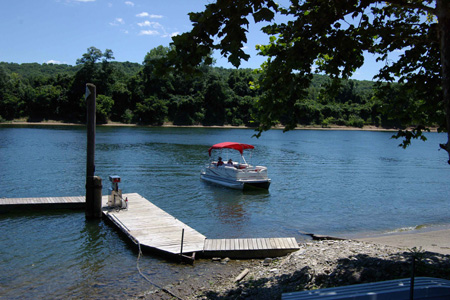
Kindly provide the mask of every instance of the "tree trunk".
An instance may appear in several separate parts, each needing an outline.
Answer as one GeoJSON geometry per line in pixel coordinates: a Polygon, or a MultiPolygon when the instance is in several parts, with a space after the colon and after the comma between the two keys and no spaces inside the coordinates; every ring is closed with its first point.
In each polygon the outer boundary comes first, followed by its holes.
{"type": "Polygon", "coordinates": [[[441,148],[447,151],[449,155],[448,163],[450,164],[450,1],[446,0],[437,0],[436,5],[440,42],[441,57],[442,79],[443,99],[445,107],[446,114],[447,144],[440,144],[441,148]]]}

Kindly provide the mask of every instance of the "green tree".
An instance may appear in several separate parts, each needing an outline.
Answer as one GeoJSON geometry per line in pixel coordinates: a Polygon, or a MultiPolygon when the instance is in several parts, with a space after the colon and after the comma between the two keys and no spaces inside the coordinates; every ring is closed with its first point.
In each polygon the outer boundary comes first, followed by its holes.
{"type": "Polygon", "coordinates": [[[204,125],[224,125],[225,121],[225,101],[227,97],[225,84],[221,81],[219,77],[215,75],[211,75],[208,80],[205,90],[204,95],[204,104],[205,116],[203,122],[204,125]]]}
{"type": "MultiPolygon", "coordinates": [[[[9,78],[8,74],[7,74],[5,69],[1,64],[0,66],[0,108],[4,107],[3,106],[5,93],[6,91],[6,85],[9,78]]],[[[3,121],[3,116],[4,118],[5,114],[2,108],[0,115],[0,122],[3,121]]]]}
{"type": "MultiPolygon", "coordinates": [[[[103,54],[100,50],[95,47],[92,46],[87,49],[87,52],[82,55],[82,58],[78,59],[77,58],[76,64],[78,65],[82,65],[85,67],[94,68],[96,62],[100,60],[103,55],[103,54]]],[[[109,50],[108,53],[109,55],[109,50]]]]}
{"type": "Polygon", "coordinates": [[[244,70],[246,71],[240,70],[233,70],[233,71],[228,77],[227,83],[236,95],[241,96],[253,96],[257,95],[255,90],[250,88],[250,82],[254,82],[255,80],[251,70],[244,70]]]}
{"type": "Polygon", "coordinates": [[[43,85],[36,88],[35,91],[34,96],[30,103],[28,103],[28,117],[32,120],[36,121],[44,119],[54,119],[58,115],[59,103],[59,99],[61,99],[62,91],[59,86],[51,85],[43,85]]]}
{"type": "MultiPolygon", "coordinates": [[[[116,82],[112,87],[112,97],[114,104],[111,113],[111,119],[115,121],[124,121],[123,117],[127,109],[134,108],[131,104],[131,93],[128,89],[126,84],[121,82],[116,82]]],[[[131,120],[127,117],[125,123],[127,123],[131,120]]],[[[125,115],[129,116],[129,113],[125,115]]]]}
{"type": "Polygon", "coordinates": [[[84,96],[86,88],[86,83],[93,83],[96,87],[96,91],[98,95],[111,96],[111,88],[115,80],[115,72],[114,67],[111,63],[110,60],[114,59],[113,52],[109,49],[107,49],[103,52],[95,47],[89,47],[79,60],[77,59],[76,63],[80,68],[74,76],[67,94],[66,102],[62,110],[62,115],[66,120],[77,121],[84,121],[86,115],[84,99],[84,96]]]}
{"type": "Polygon", "coordinates": [[[23,83],[18,73],[13,73],[9,75],[5,74],[1,75],[3,78],[1,79],[3,87],[1,93],[0,104],[0,108],[1,116],[7,120],[11,120],[15,118],[20,118],[25,116],[26,106],[27,100],[31,99],[30,98],[31,88],[23,83]]]}
{"type": "Polygon", "coordinates": [[[160,97],[166,97],[173,90],[172,81],[172,74],[167,74],[163,77],[157,74],[157,69],[161,62],[165,61],[170,48],[161,46],[158,46],[147,53],[144,59],[142,73],[141,71],[144,87],[144,92],[146,96],[154,95],[160,97]]]}
{"type": "Polygon", "coordinates": [[[111,111],[114,104],[114,102],[112,98],[108,96],[102,95],[98,95],[96,98],[96,123],[99,124],[106,124],[111,115],[111,111]]]}
{"type": "Polygon", "coordinates": [[[423,132],[427,126],[439,125],[440,130],[449,132],[447,143],[440,146],[450,154],[450,3],[446,0],[389,0],[385,1],[371,0],[352,0],[334,1],[326,0],[290,1],[289,7],[281,7],[271,0],[244,0],[236,2],[223,0],[218,0],[214,3],[208,4],[203,12],[189,14],[194,26],[191,31],[173,38],[176,53],[168,56],[179,58],[173,61],[186,71],[190,65],[199,64],[204,56],[212,50],[219,50],[234,66],[239,66],[241,59],[247,60],[249,56],[243,51],[250,15],[256,22],[267,21],[272,23],[262,29],[270,38],[269,44],[257,46],[260,53],[268,58],[261,68],[261,75],[256,86],[263,90],[259,102],[259,133],[269,129],[283,118],[286,131],[297,125],[294,106],[307,97],[306,91],[310,86],[314,73],[326,73],[334,80],[327,90],[331,93],[338,89],[340,78],[348,78],[363,64],[365,51],[375,54],[379,60],[385,60],[386,64],[376,77],[384,83],[384,92],[392,87],[391,82],[400,81],[402,88],[420,102],[420,110],[428,113],[426,119],[415,120],[413,131],[400,131],[398,136],[405,138],[404,145],[408,145],[414,137],[423,139],[423,132]],[[390,62],[389,53],[399,50],[403,51],[398,60],[390,62]],[[276,13],[284,15],[288,21],[279,23],[273,22],[276,13]],[[432,114],[437,110],[444,114],[432,114]]]}
{"type": "Polygon", "coordinates": [[[163,124],[168,112],[167,105],[166,101],[160,99],[155,96],[150,96],[152,97],[147,98],[141,103],[136,103],[136,108],[134,114],[138,122],[142,124],[159,125],[163,124]]]}
{"type": "Polygon", "coordinates": [[[76,64],[83,66],[75,75],[75,81],[74,79],[75,88],[84,92],[85,88],[85,84],[89,82],[95,84],[98,95],[99,94],[109,95],[110,93],[109,88],[113,80],[113,75],[114,69],[110,62],[110,60],[114,59],[112,50],[106,49],[104,53],[100,50],[94,47],[89,47],[86,53],[84,53],[80,59],[77,59],[76,64]]]}
{"type": "Polygon", "coordinates": [[[173,124],[178,125],[197,125],[201,123],[204,117],[202,106],[203,102],[200,95],[197,94],[192,96],[178,96],[174,97],[171,102],[176,103],[176,107],[174,109],[173,124]]]}

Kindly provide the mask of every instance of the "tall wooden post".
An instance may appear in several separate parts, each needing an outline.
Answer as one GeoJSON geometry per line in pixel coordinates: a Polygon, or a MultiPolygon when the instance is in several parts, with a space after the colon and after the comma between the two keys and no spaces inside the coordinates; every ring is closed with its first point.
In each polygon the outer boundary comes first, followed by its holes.
{"type": "Polygon", "coordinates": [[[87,153],[86,176],[86,208],[85,215],[87,219],[100,218],[102,217],[102,212],[101,208],[102,204],[102,182],[100,177],[94,176],[95,170],[95,144],[96,122],[96,89],[95,85],[88,83],[86,86],[86,92],[85,96],[87,104],[87,153]]]}

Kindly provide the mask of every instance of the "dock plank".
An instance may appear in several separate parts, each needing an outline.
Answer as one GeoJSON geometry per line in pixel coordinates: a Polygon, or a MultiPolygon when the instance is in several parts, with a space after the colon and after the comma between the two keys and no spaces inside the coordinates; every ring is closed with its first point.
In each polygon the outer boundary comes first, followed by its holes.
{"type": "Polygon", "coordinates": [[[293,248],[298,248],[298,244],[296,240],[294,239],[296,238],[290,238],[290,247],[293,248]]]}
{"type": "Polygon", "coordinates": [[[271,240],[274,242],[275,246],[277,249],[281,249],[282,247],[280,243],[280,240],[277,238],[272,238],[271,240]]]}
{"type": "Polygon", "coordinates": [[[230,245],[231,243],[230,250],[239,250],[239,244],[238,239],[230,239],[230,245]]]}
{"type": "Polygon", "coordinates": [[[254,238],[252,239],[253,243],[254,246],[256,250],[257,248],[259,251],[260,247],[260,246],[258,242],[258,239],[254,238]]]}
{"type": "Polygon", "coordinates": [[[254,248],[251,246],[249,246],[249,239],[244,239],[244,250],[248,250],[254,248]]]}

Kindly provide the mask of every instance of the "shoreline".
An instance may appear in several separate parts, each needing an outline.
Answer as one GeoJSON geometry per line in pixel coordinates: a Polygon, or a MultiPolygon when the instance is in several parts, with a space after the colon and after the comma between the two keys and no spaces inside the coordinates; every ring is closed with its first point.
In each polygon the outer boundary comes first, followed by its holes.
{"type": "Polygon", "coordinates": [[[328,235],[305,233],[304,234],[311,237],[314,240],[339,240],[358,241],[389,246],[405,250],[409,250],[413,248],[421,249],[424,251],[436,253],[443,255],[450,255],[450,222],[449,224],[431,225],[420,225],[413,227],[407,227],[396,229],[390,231],[378,232],[369,231],[347,234],[338,234],[328,235]]]}
{"type": "Polygon", "coordinates": [[[370,236],[358,238],[354,238],[354,240],[376,244],[380,244],[395,247],[402,249],[411,249],[416,248],[424,251],[442,254],[443,255],[450,255],[450,232],[449,225],[446,226],[426,228],[415,230],[400,232],[396,232],[370,236]]]}
{"type": "MultiPolygon", "coordinates": [[[[206,273],[200,272],[197,276],[170,283],[164,287],[174,292],[182,299],[280,299],[282,293],[381,281],[404,278],[409,278],[411,274],[411,261],[416,257],[416,276],[431,277],[450,279],[450,248],[443,245],[450,245],[450,229],[444,229],[420,232],[393,234],[388,237],[381,237],[374,239],[342,239],[336,240],[330,239],[303,241],[299,242],[300,249],[288,255],[272,259],[231,260],[224,258],[203,262],[208,265],[206,273]],[[243,273],[248,274],[242,279],[236,280],[243,273]],[[412,242],[406,245],[405,241],[412,242]],[[434,249],[439,251],[430,251],[434,249]]],[[[152,288],[131,298],[148,300],[159,299],[172,299],[170,295],[165,294],[163,290],[152,288]]]]}
{"type": "MultiPolygon", "coordinates": [[[[104,124],[96,124],[100,127],[134,127],[177,128],[202,128],[237,129],[257,129],[255,127],[224,125],[223,126],[215,125],[208,126],[202,125],[175,125],[169,122],[167,122],[160,126],[154,125],[148,125],[130,124],[115,122],[111,122],[104,124]]],[[[307,125],[303,126],[298,126],[292,130],[314,130],[359,131],[389,132],[397,132],[401,128],[383,128],[371,125],[363,126],[362,128],[337,125],[332,125],[325,127],[318,125],[307,125]]],[[[14,120],[0,123],[0,126],[4,125],[11,126],[86,126],[85,124],[79,123],[69,123],[51,120],[38,122],[30,122],[23,120],[14,120]]],[[[279,125],[270,129],[283,130],[284,126],[279,125]]],[[[431,132],[437,132],[437,128],[430,128],[431,132]]]]}

